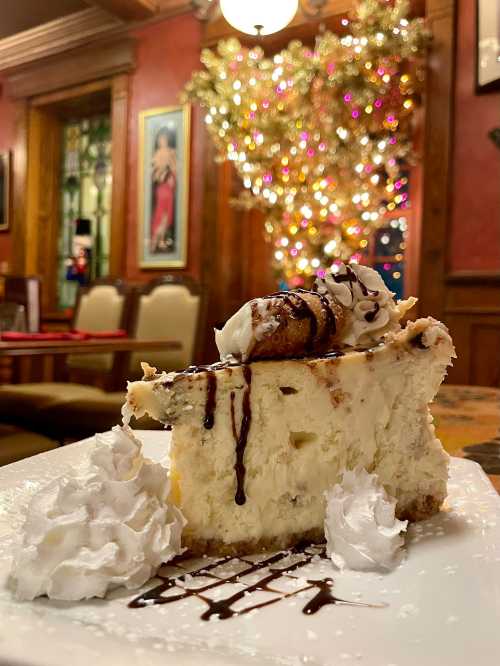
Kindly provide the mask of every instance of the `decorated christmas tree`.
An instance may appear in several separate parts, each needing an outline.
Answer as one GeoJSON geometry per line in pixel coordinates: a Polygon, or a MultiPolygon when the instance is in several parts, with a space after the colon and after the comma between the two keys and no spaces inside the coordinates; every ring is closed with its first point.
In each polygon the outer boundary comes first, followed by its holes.
{"type": "Polygon", "coordinates": [[[428,35],[421,19],[408,20],[408,1],[360,0],[351,19],[342,20],[344,34],[324,33],[318,36],[312,49],[295,40],[272,58],[266,57],[261,47],[245,48],[235,39],[219,42],[216,53],[204,49],[201,59],[206,69],[195,73],[187,87],[186,98],[200,103],[207,110],[205,122],[222,158],[233,162],[245,186],[239,201],[245,205],[262,207],[266,214],[265,233],[275,249],[274,256],[278,275],[287,282],[297,276],[305,279],[339,260],[361,261],[370,236],[383,222],[387,211],[393,210],[405,200],[401,165],[412,161],[412,116],[419,102],[424,74],[424,54],[428,35]]]}

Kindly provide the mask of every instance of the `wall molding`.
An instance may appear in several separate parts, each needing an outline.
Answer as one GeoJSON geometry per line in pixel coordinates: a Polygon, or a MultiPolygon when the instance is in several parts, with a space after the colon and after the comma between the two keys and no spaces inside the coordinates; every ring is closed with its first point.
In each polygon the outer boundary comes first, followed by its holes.
{"type": "Polygon", "coordinates": [[[123,22],[98,7],[93,7],[49,22],[0,40],[0,71],[4,71],[46,58],[85,44],[123,26],[123,22]]]}
{"type": "MultiPolygon", "coordinates": [[[[41,60],[64,53],[69,50],[108,38],[118,37],[125,34],[131,29],[135,29],[173,17],[177,15],[193,11],[193,6],[190,0],[157,0],[157,13],[142,14],[149,17],[143,20],[129,21],[124,20],[125,15],[122,11],[120,16],[97,6],[92,7],[49,22],[0,40],[0,71],[8,72],[32,64],[38,64],[41,60]]],[[[113,3],[109,2],[110,8],[113,3]]],[[[130,18],[134,15],[129,13],[130,18]]]]}
{"type": "Polygon", "coordinates": [[[40,63],[10,74],[6,79],[5,88],[7,95],[14,99],[26,98],[48,93],[65,88],[131,71],[135,66],[135,43],[130,37],[120,39],[97,45],[91,44],[71,51],[63,57],[55,56],[40,63]]]}
{"type": "Polygon", "coordinates": [[[491,285],[492,284],[500,284],[500,271],[474,271],[465,270],[461,271],[453,271],[446,276],[445,281],[448,284],[466,285],[485,284],[491,285]]]}

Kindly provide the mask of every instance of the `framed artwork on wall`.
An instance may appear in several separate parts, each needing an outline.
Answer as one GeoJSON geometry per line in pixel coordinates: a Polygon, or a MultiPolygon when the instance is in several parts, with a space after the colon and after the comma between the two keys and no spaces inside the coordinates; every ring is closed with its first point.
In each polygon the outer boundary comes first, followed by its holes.
{"type": "Polygon", "coordinates": [[[500,0],[477,0],[477,43],[476,88],[478,93],[487,92],[500,89],[500,0]]]}
{"type": "Polygon", "coordinates": [[[10,224],[10,203],[11,199],[10,195],[11,175],[11,165],[10,152],[0,153],[0,231],[8,231],[10,224]]]}
{"type": "Polygon", "coordinates": [[[156,108],[143,111],[139,115],[139,175],[138,198],[139,240],[139,264],[142,269],[183,268],[187,262],[189,188],[190,120],[190,105],[173,107],[156,108]]]}

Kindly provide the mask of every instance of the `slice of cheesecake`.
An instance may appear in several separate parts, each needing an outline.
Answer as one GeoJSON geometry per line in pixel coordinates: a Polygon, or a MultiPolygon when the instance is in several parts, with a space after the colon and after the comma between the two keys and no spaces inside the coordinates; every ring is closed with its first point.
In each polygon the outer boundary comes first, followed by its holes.
{"type": "MultiPolygon", "coordinates": [[[[388,494],[397,498],[397,515],[399,519],[420,520],[438,511],[446,493],[448,458],[434,432],[428,405],[435,395],[454,354],[452,340],[443,324],[429,318],[390,330],[386,316],[383,341],[361,350],[349,347],[314,357],[241,363],[233,358],[212,366],[192,367],[181,373],[159,374],[149,368],[143,381],[130,383],[124,414],[149,415],[173,428],[171,450],[172,497],[188,521],[181,540],[192,553],[247,553],[264,549],[282,549],[304,539],[321,542],[324,537],[325,491],[340,480],[345,469],[363,468],[378,475],[388,494]]],[[[358,315],[372,323],[379,291],[360,286],[370,305],[358,315]]],[[[354,316],[350,312],[349,335],[353,336],[354,316]]]]}

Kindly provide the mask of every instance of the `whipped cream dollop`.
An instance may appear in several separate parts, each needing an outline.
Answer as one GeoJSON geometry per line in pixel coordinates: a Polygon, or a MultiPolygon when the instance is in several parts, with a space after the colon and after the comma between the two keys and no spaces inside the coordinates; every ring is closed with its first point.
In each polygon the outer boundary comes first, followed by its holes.
{"type": "Polygon", "coordinates": [[[17,599],[31,600],[42,594],[54,599],[74,601],[94,597],[103,597],[108,590],[121,586],[131,589],[139,587],[155,574],[158,568],[181,551],[181,534],[185,521],[179,510],[168,501],[170,487],[166,468],[143,456],[141,444],[129,428],[116,426],[112,432],[96,436],[82,473],[57,478],[33,496],[28,507],[21,541],[15,554],[11,574],[11,585],[17,599]]]}
{"type": "Polygon", "coordinates": [[[215,341],[220,355],[221,361],[231,356],[244,359],[250,347],[253,336],[253,322],[251,302],[247,302],[227,321],[222,329],[215,329],[215,341]]]}
{"type": "Polygon", "coordinates": [[[365,469],[357,469],[353,471],[345,471],[341,482],[325,493],[326,499],[325,535],[327,542],[327,552],[338,569],[367,570],[390,570],[402,561],[403,552],[404,539],[401,533],[406,530],[408,521],[401,521],[395,518],[396,500],[389,497],[375,474],[369,474],[365,469]]]}
{"type": "Polygon", "coordinates": [[[328,294],[338,303],[349,312],[339,342],[341,344],[351,346],[371,344],[379,341],[387,332],[400,329],[400,320],[409,309],[415,304],[417,299],[411,297],[406,300],[395,302],[394,295],[386,286],[379,273],[370,267],[354,264],[349,265],[341,264],[337,272],[329,271],[324,278],[318,278],[316,282],[316,288],[319,293],[328,294]]]}

